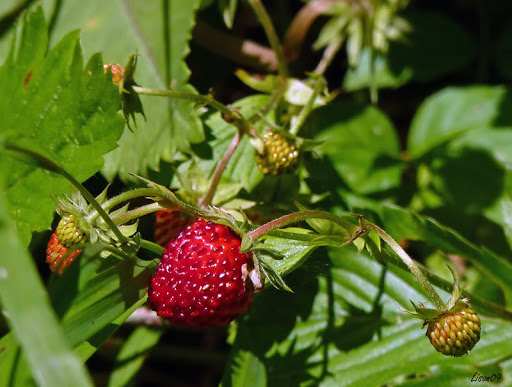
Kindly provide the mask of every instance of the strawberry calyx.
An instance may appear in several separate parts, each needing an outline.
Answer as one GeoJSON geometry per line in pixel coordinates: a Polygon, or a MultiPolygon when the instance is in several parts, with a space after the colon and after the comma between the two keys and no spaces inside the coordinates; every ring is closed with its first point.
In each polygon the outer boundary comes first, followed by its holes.
{"type": "Polygon", "coordinates": [[[459,285],[458,276],[454,269],[448,266],[454,278],[454,287],[450,299],[444,308],[426,308],[421,302],[417,305],[411,301],[415,311],[411,312],[400,307],[400,310],[410,316],[423,320],[423,328],[427,326],[426,336],[437,351],[447,356],[459,357],[467,354],[476,344],[480,340],[481,324],[480,319],[476,312],[469,304],[469,298],[462,296],[462,291],[459,285]]]}

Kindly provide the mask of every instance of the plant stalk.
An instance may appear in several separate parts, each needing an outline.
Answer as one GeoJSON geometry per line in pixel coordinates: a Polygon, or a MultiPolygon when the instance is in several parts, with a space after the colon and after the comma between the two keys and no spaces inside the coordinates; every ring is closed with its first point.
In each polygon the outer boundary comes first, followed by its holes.
{"type": "Polygon", "coordinates": [[[157,96],[181,99],[185,99],[194,101],[198,104],[205,104],[214,108],[220,112],[227,121],[231,122],[241,130],[246,130],[249,126],[245,119],[237,112],[232,110],[227,106],[216,100],[212,96],[192,93],[179,92],[171,90],[163,90],[148,88],[137,86],[133,86],[132,89],[139,94],[144,95],[157,96]]]}
{"type": "Polygon", "coordinates": [[[354,224],[336,215],[327,212],[315,210],[308,210],[304,211],[292,213],[273,220],[261,226],[247,234],[252,240],[256,240],[266,234],[274,230],[302,221],[310,219],[325,219],[337,224],[345,229],[350,230],[356,227],[354,224]]]}
{"type": "Polygon", "coordinates": [[[446,310],[447,306],[432,286],[427,278],[413,260],[393,238],[382,229],[376,225],[361,218],[362,225],[363,229],[369,229],[375,232],[381,239],[385,241],[405,264],[416,278],[417,280],[424,289],[436,307],[441,310],[446,310]]]}
{"type": "Polygon", "coordinates": [[[272,49],[275,53],[277,58],[279,75],[284,78],[288,78],[288,72],[287,65],[284,54],[282,46],[276,32],[273,24],[266,10],[260,0],[248,0],[262,26],[266,34],[272,49]]]}
{"type": "Polygon", "coordinates": [[[130,221],[166,208],[162,206],[157,202],[155,202],[150,204],[142,206],[127,212],[120,216],[113,219],[114,223],[119,225],[124,224],[130,221]]]}
{"type": "Polygon", "coordinates": [[[77,188],[83,196],[95,209],[116,236],[121,243],[127,243],[128,239],[122,234],[116,224],[115,224],[107,213],[85,187],[71,175],[64,168],[43,156],[35,152],[14,146],[8,145],[4,148],[6,149],[27,155],[37,160],[42,161],[46,169],[59,174],[65,178],[77,188]]]}
{"type": "Polygon", "coordinates": [[[229,147],[220,162],[216,169],[211,183],[208,191],[206,195],[200,200],[199,205],[201,208],[205,208],[211,204],[213,198],[222,175],[230,159],[239,143],[241,139],[241,134],[238,130],[229,146],[229,147]]]}

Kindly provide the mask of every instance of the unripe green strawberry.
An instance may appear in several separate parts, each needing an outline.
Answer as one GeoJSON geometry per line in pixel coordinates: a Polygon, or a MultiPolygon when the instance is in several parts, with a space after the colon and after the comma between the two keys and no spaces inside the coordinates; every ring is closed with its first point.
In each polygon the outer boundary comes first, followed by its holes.
{"type": "Polygon", "coordinates": [[[82,231],[78,227],[76,223],[75,216],[72,214],[64,214],[58,224],[56,231],[59,242],[65,247],[69,248],[83,244],[87,241],[87,235],[82,231]]]}
{"type": "Polygon", "coordinates": [[[436,319],[424,321],[428,326],[426,334],[434,348],[445,355],[450,356],[459,357],[468,353],[475,345],[479,341],[481,328],[480,324],[480,320],[476,312],[465,303],[459,303],[453,307],[450,311],[440,314],[436,319]]]}
{"type": "Polygon", "coordinates": [[[297,163],[299,156],[299,151],[293,140],[286,138],[282,135],[276,132],[268,130],[262,139],[263,143],[263,149],[261,153],[257,153],[257,163],[261,171],[266,175],[276,175],[289,172],[297,163]]]}

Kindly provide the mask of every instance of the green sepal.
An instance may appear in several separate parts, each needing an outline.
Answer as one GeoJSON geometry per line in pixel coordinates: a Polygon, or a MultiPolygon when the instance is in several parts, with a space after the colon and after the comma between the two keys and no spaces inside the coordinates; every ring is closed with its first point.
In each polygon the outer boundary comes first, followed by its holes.
{"type": "Polygon", "coordinates": [[[399,305],[397,304],[398,308],[404,313],[412,317],[419,318],[417,319],[424,320],[432,320],[438,317],[443,311],[441,311],[437,309],[431,308],[417,307],[411,299],[410,301],[413,306],[415,310],[415,312],[411,312],[403,308],[399,305]]]}
{"type": "Polygon", "coordinates": [[[446,265],[450,271],[452,275],[454,280],[453,285],[453,290],[450,298],[447,304],[448,311],[454,307],[461,297],[462,292],[461,291],[459,283],[459,278],[457,272],[450,265],[446,265]]]}
{"type": "Polygon", "coordinates": [[[254,254],[259,263],[259,267],[260,271],[263,276],[270,284],[278,289],[282,289],[290,292],[294,292],[287,285],[281,275],[277,272],[273,270],[271,265],[269,264],[268,259],[273,259],[260,252],[255,251],[254,254]]]}
{"type": "Polygon", "coordinates": [[[121,95],[121,107],[127,124],[130,129],[130,119],[131,117],[136,127],[135,113],[140,113],[146,121],[146,119],[141,101],[139,95],[133,90],[133,86],[137,86],[134,80],[134,75],[136,68],[138,54],[132,54],[129,58],[124,68],[123,77],[119,84],[121,95]]]}
{"type": "Polygon", "coordinates": [[[246,71],[242,69],[238,69],[235,74],[244,84],[253,89],[260,92],[267,93],[271,93],[277,87],[278,83],[278,77],[274,75],[266,75],[262,77],[257,77],[250,74],[246,71]]]}

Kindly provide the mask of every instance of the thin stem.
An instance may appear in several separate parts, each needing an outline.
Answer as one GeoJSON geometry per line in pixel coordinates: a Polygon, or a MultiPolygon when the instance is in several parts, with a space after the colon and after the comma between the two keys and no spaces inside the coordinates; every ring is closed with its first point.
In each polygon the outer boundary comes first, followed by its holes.
{"type": "Polygon", "coordinates": [[[314,73],[319,75],[323,75],[328,67],[330,65],[336,54],[339,50],[343,41],[342,37],[335,37],[328,45],[324,51],[323,55],[314,72],[314,73]]]}
{"type": "Polygon", "coordinates": [[[148,88],[137,86],[133,86],[133,90],[139,94],[143,95],[158,96],[174,98],[191,100],[196,102],[205,104],[209,105],[213,107],[222,113],[230,115],[232,114],[232,110],[228,107],[224,105],[210,96],[206,95],[191,93],[179,92],[171,90],[163,90],[148,88]]]}
{"type": "MultiPolygon", "coordinates": [[[[140,188],[138,189],[134,189],[120,194],[108,200],[102,204],[102,208],[107,211],[112,208],[122,203],[138,197],[159,196],[155,190],[151,188],[140,188]]],[[[89,222],[94,220],[99,214],[95,211],[90,213],[87,218],[89,222]]]]}
{"type": "Polygon", "coordinates": [[[272,22],[268,14],[260,0],[249,0],[249,2],[264,29],[272,49],[275,53],[278,61],[278,70],[281,77],[286,78],[288,77],[288,71],[286,62],[284,54],[282,47],[272,22]]]}
{"type": "Polygon", "coordinates": [[[207,193],[200,201],[199,205],[203,208],[211,204],[213,198],[222,175],[230,159],[237,147],[240,142],[241,136],[240,131],[237,131],[229,147],[218,165],[207,193]]]}
{"type": "Polygon", "coordinates": [[[119,242],[124,243],[128,242],[128,240],[121,232],[106,212],[85,187],[63,168],[59,165],[39,154],[35,152],[14,146],[9,145],[4,148],[33,157],[36,160],[42,161],[45,168],[61,175],[74,185],[80,192],[83,196],[96,210],[116,236],[119,242]]]}
{"type": "Polygon", "coordinates": [[[194,101],[198,104],[204,104],[212,107],[219,111],[224,119],[235,126],[240,130],[245,132],[249,130],[249,124],[240,113],[231,109],[227,106],[216,100],[210,95],[206,95],[191,93],[179,92],[171,90],[163,90],[133,86],[132,89],[139,94],[143,95],[158,96],[190,100],[194,101]]]}
{"type": "Polygon", "coordinates": [[[413,260],[391,236],[378,226],[361,218],[363,229],[369,229],[377,233],[391,248],[407,266],[412,273],[429,296],[437,308],[441,310],[446,310],[446,305],[444,302],[432,286],[427,278],[413,260]]]}
{"type": "Polygon", "coordinates": [[[296,119],[292,123],[290,130],[290,134],[297,135],[300,129],[304,123],[306,119],[312,110],[316,99],[321,90],[325,87],[325,80],[322,78],[318,78],[316,82],[313,92],[305,106],[302,109],[296,119]]]}
{"type": "Polygon", "coordinates": [[[133,210],[129,211],[122,215],[113,219],[114,222],[119,225],[124,224],[130,221],[166,208],[162,206],[157,202],[155,202],[150,204],[139,207],[133,210]]]}
{"type": "Polygon", "coordinates": [[[295,223],[309,219],[325,219],[337,224],[350,232],[357,227],[352,223],[336,215],[327,212],[315,210],[307,210],[286,215],[271,221],[248,233],[248,235],[253,241],[272,231],[295,223]]]}
{"type": "Polygon", "coordinates": [[[378,101],[378,90],[375,77],[375,55],[374,48],[370,46],[369,51],[370,49],[369,58],[369,73],[370,95],[370,99],[372,103],[372,104],[376,104],[378,101]]]}

